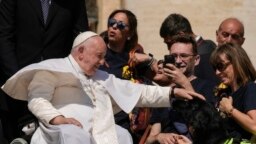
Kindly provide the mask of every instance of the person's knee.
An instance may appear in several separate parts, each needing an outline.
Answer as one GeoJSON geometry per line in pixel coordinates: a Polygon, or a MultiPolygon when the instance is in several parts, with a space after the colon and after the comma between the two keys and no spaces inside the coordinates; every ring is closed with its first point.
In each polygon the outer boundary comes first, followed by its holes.
{"type": "Polygon", "coordinates": [[[78,135],[84,135],[86,137],[90,137],[90,135],[88,131],[87,133],[84,129],[74,125],[70,124],[66,124],[62,126],[61,127],[61,132],[63,136],[69,136],[76,137],[78,135]]]}
{"type": "Polygon", "coordinates": [[[89,132],[87,132],[83,129],[77,126],[69,124],[65,124],[67,125],[62,125],[59,127],[60,129],[61,134],[60,135],[65,142],[75,142],[80,144],[85,143],[89,143],[87,144],[91,143],[91,136],[89,132]]]}

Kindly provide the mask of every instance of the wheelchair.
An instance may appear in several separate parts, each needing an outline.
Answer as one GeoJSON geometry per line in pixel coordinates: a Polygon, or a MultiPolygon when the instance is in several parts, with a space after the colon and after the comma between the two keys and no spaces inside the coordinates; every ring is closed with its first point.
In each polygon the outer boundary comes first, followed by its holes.
{"type": "Polygon", "coordinates": [[[2,141],[0,138],[0,143],[6,144],[7,143],[11,143],[14,139],[19,138],[24,139],[29,144],[32,136],[32,134],[27,134],[22,131],[23,128],[30,124],[35,124],[35,130],[38,126],[38,121],[36,117],[29,111],[27,106],[29,102],[25,101],[19,100],[14,99],[6,94],[1,88],[0,90],[0,135],[2,132],[2,141]]]}

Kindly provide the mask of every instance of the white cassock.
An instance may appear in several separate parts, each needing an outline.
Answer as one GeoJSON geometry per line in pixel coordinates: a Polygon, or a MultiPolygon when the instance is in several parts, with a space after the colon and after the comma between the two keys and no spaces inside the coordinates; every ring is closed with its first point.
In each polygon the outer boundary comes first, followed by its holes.
{"type": "Polygon", "coordinates": [[[24,100],[28,100],[28,104],[29,110],[40,120],[40,127],[37,129],[32,138],[31,143],[40,144],[95,144],[128,144],[132,143],[131,137],[127,131],[119,126],[115,125],[113,113],[118,113],[121,109],[128,113],[136,106],[147,107],[170,107],[169,97],[170,87],[148,86],[149,85],[136,84],[129,81],[119,79],[112,75],[102,71],[98,70],[94,76],[90,77],[85,76],[79,66],[71,55],[63,59],[53,59],[30,65],[22,69],[8,80],[2,88],[7,94],[16,99],[24,100]],[[66,117],[72,117],[79,121],[83,126],[83,129],[71,124],[55,125],[48,124],[50,120],[59,115],[62,115],[66,117]]]}

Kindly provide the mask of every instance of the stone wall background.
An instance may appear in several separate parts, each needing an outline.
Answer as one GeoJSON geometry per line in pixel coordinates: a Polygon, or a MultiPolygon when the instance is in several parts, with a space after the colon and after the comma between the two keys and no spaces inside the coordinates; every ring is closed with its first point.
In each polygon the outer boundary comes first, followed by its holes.
{"type": "Polygon", "coordinates": [[[99,16],[98,30],[96,31],[99,33],[106,29],[106,23],[108,15],[115,9],[120,8],[125,8],[131,10],[137,17],[138,21],[138,25],[139,41],[143,46],[146,52],[154,54],[157,59],[161,59],[163,55],[167,53],[167,49],[163,42],[162,38],[159,35],[159,30],[162,22],[169,14],[174,13],[179,13],[187,17],[191,23],[194,33],[198,35],[202,35],[206,39],[210,39],[215,41],[215,33],[221,21],[228,17],[236,17],[244,23],[245,27],[245,36],[246,40],[243,46],[247,52],[256,67],[256,49],[255,45],[256,41],[256,0],[106,0],[98,0],[99,16]]]}

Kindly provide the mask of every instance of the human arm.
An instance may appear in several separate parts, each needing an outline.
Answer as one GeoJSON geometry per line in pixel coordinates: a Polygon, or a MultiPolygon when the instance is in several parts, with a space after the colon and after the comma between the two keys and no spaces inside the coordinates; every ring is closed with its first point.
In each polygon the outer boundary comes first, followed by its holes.
{"type": "Polygon", "coordinates": [[[195,92],[191,91],[181,88],[164,87],[156,86],[147,86],[149,85],[145,86],[143,90],[139,101],[137,105],[137,106],[148,107],[146,106],[155,107],[160,107],[158,106],[164,107],[168,107],[171,105],[170,102],[170,98],[173,97],[181,99],[193,99],[193,97],[197,97],[201,99],[205,100],[204,96],[201,95],[195,92]]]}
{"type": "Polygon", "coordinates": [[[81,123],[77,120],[73,118],[65,118],[64,116],[60,115],[58,116],[57,116],[52,119],[51,119],[49,123],[53,125],[68,124],[72,124],[82,128],[83,127],[81,123]]]}
{"type": "Polygon", "coordinates": [[[150,71],[157,72],[157,60],[151,56],[147,54],[141,53],[137,53],[137,52],[133,55],[135,56],[131,59],[135,62],[136,65],[144,63],[148,64],[146,65],[152,70],[150,71]]]}
{"type": "Polygon", "coordinates": [[[161,133],[161,123],[154,123],[151,128],[150,134],[149,135],[146,141],[146,144],[153,144],[157,142],[161,144],[175,144],[175,138],[173,137],[177,136],[177,134],[171,133],[161,133]]]}
{"type": "Polygon", "coordinates": [[[176,137],[175,135],[176,144],[192,144],[192,141],[185,136],[183,135],[177,135],[176,137]]]}
{"type": "Polygon", "coordinates": [[[148,138],[147,138],[145,143],[148,144],[153,144],[157,142],[157,137],[156,139],[157,135],[161,132],[161,124],[159,123],[154,123],[151,127],[151,128],[148,138]]]}
{"type": "Polygon", "coordinates": [[[199,97],[200,99],[204,99],[204,97],[200,94],[183,89],[179,88],[165,87],[156,86],[141,84],[134,83],[130,81],[126,80],[122,80],[117,78],[113,75],[102,72],[101,75],[106,74],[106,79],[103,80],[105,81],[100,81],[109,94],[121,109],[128,113],[135,107],[170,107],[170,97],[173,96],[172,93],[174,94],[174,97],[186,99],[193,99],[193,97],[199,97]]]}
{"type": "Polygon", "coordinates": [[[143,77],[145,77],[150,80],[153,80],[154,76],[155,76],[158,69],[157,64],[157,60],[151,55],[146,54],[137,52],[132,53],[132,52],[129,53],[130,57],[129,62],[128,62],[130,66],[136,68],[138,75],[143,75],[143,77]]]}
{"type": "Polygon", "coordinates": [[[233,106],[233,100],[231,96],[227,97],[223,97],[221,101],[220,102],[219,107],[220,111],[224,112],[225,113],[232,118],[242,127],[249,132],[253,134],[256,134],[256,109],[247,111],[248,112],[244,113],[240,111],[233,106]]]}
{"type": "Polygon", "coordinates": [[[64,124],[73,124],[82,127],[82,125],[78,121],[73,118],[67,118],[62,115],[62,113],[57,110],[51,102],[53,98],[55,91],[59,85],[59,81],[56,73],[52,73],[48,71],[39,71],[37,72],[36,72],[28,87],[28,107],[31,112],[42,122],[46,124],[51,124],[55,125],[64,124]]]}
{"type": "Polygon", "coordinates": [[[6,79],[10,77],[12,75],[18,70],[18,66],[17,59],[15,53],[16,44],[15,35],[15,22],[16,0],[2,0],[0,4],[0,65],[1,71],[5,74],[1,76],[4,77],[6,79]]]}
{"type": "Polygon", "coordinates": [[[168,63],[164,68],[165,75],[166,75],[170,78],[172,82],[188,90],[193,91],[194,91],[193,87],[190,82],[190,79],[185,76],[181,70],[172,64],[168,63]]]}

